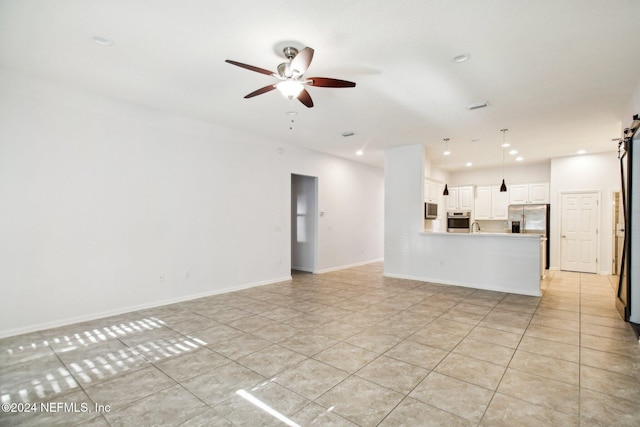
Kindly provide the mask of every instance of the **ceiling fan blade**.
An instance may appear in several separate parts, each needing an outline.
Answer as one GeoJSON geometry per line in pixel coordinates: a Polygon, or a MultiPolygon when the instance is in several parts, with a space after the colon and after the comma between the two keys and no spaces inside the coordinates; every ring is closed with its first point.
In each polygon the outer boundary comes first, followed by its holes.
{"type": "Polygon", "coordinates": [[[311,47],[306,47],[300,51],[291,61],[290,69],[295,71],[301,75],[305,73],[309,66],[313,58],[314,51],[311,47]]]}
{"type": "Polygon", "coordinates": [[[344,80],[335,79],[331,78],[317,77],[308,77],[305,82],[311,86],[322,87],[340,88],[351,87],[355,87],[356,83],[344,80]]]}
{"type": "Polygon", "coordinates": [[[313,107],[313,102],[310,96],[310,95],[306,89],[303,89],[298,96],[297,99],[302,103],[309,108],[313,107]]]}
{"type": "Polygon", "coordinates": [[[236,66],[267,75],[274,75],[274,72],[261,68],[242,63],[236,61],[230,60],[225,60],[225,62],[229,63],[236,66]]]}
{"type": "Polygon", "coordinates": [[[269,85],[250,93],[244,97],[245,99],[254,97],[268,92],[272,90],[276,89],[276,85],[269,85]]]}

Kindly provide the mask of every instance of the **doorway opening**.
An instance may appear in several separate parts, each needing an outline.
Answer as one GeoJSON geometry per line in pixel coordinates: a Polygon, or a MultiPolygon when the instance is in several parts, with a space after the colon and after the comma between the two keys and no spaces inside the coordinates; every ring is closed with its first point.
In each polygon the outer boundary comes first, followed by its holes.
{"type": "Polygon", "coordinates": [[[317,254],[317,233],[318,177],[293,174],[291,176],[291,264],[292,274],[303,272],[312,273],[316,272],[317,254]]]}
{"type": "Polygon", "coordinates": [[[561,270],[588,273],[597,273],[598,261],[597,257],[599,245],[598,236],[599,212],[599,203],[600,197],[599,192],[580,192],[570,193],[561,193],[561,232],[560,251],[561,257],[560,264],[561,270]]]}

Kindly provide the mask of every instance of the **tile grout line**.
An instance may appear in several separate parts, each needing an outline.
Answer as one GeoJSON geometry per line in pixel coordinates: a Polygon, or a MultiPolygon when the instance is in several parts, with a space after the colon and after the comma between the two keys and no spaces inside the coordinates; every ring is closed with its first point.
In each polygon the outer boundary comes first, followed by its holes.
{"type": "Polygon", "coordinates": [[[579,366],[578,377],[578,424],[580,427],[583,423],[582,422],[582,299],[583,295],[582,288],[582,273],[578,273],[579,288],[579,299],[578,314],[579,318],[578,337],[578,362],[579,366]]]}
{"type": "Polygon", "coordinates": [[[478,423],[480,425],[496,395],[498,393],[498,389],[503,380],[512,361],[514,356],[518,350],[528,328],[530,326],[534,316],[537,311],[544,295],[545,290],[541,296],[536,308],[528,322],[510,358],[500,379],[497,384],[495,389],[478,423]]]}

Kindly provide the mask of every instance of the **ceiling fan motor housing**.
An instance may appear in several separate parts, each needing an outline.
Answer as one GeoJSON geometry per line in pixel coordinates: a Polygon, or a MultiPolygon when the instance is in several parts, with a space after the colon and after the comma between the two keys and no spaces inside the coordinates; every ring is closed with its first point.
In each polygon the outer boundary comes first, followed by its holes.
{"type": "Polygon", "coordinates": [[[297,49],[294,47],[285,47],[283,50],[284,55],[290,62],[298,53],[298,49],[297,49]]]}

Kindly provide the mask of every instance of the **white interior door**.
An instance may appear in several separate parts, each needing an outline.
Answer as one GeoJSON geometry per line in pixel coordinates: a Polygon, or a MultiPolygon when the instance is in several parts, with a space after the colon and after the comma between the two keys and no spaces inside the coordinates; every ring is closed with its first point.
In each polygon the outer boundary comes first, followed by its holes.
{"type": "Polygon", "coordinates": [[[563,193],[561,200],[561,269],[565,270],[589,273],[597,273],[598,221],[599,195],[596,191],[588,193],[563,193]]]}

